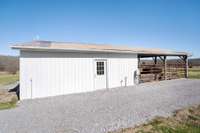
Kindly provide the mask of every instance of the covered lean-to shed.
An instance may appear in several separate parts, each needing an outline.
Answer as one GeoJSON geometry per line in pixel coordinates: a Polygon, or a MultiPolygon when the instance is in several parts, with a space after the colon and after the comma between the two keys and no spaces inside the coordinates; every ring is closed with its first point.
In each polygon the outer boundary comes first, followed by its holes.
{"type": "Polygon", "coordinates": [[[181,58],[183,63],[182,70],[183,68],[185,77],[187,77],[187,60],[188,54],[184,52],[175,52],[163,50],[155,49],[132,48],[120,47],[116,47],[109,45],[101,45],[77,43],[70,43],[46,41],[32,41],[34,42],[25,43],[17,45],[12,46],[13,49],[20,49],[20,99],[27,99],[51,96],[61,95],[73,93],[85,92],[92,91],[100,89],[117,87],[124,86],[129,86],[146,81],[142,79],[142,75],[148,74],[153,74],[153,80],[172,79],[167,76],[168,69],[167,66],[166,56],[177,56],[181,58]],[[149,57],[154,58],[154,64],[149,64],[151,65],[141,63],[141,59],[149,57]],[[158,77],[162,77],[159,79],[158,77]]]}

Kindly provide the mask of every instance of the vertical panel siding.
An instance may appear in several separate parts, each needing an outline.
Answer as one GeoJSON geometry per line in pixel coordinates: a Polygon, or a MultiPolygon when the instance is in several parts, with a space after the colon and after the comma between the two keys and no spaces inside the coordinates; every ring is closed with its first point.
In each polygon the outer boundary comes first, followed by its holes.
{"type": "Polygon", "coordinates": [[[59,53],[37,52],[29,52],[21,51],[20,64],[20,95],[21,99],[35,98],[42,97],[60,95],[74,93],[84,92],[96,90],[94,88],[94,60],[99,58],[103,59],[107,59],[108,77],[108,86],[109,88],[121,86],[120,81],[123,80],[122,85],[123,86],[125,85],[124,78],[127,77],[127,85],[134,85],[134,81],[133,76],[135,70],[137,70],[137,60],[136,55],[109,54],[92,54],[70,53],[59,53]]]}
{"type": "Polygon", "coordinates": [[[126,84],[127,86],[134,85],[134,71],[138,70],[137,69],[137,56],[135,55],[123,56],[125,55],[118,55],[111,58],[110,57],[108,63],[108,67],[109,65],[108,70],[109,68],[108,73],[109,71],[108,76],[109,88],[117,87],[121,86],[125,86],[125,77],[127,80],[126,84]]]}
{"type": "Polygon", "coordinates": [[[93,89],[93,59],[91,58],[86,57],[80,58],[80,55],[73,55],[65,53],[62,53],[60,58],[59,53],[46,53],[42,54],[37,52],[23,52],[21,53],[20,64],[20,69],[21,67],[20,76],[20,81],[21,85],[20,90],[21,98],[24,99],[31,98],[31,78],[32,80],[32,98],[51,96],[67,94],[81,92],[92,91],[93,89]],[[53,54],[53,57],[52,55],[48,54],[53,54]]]}

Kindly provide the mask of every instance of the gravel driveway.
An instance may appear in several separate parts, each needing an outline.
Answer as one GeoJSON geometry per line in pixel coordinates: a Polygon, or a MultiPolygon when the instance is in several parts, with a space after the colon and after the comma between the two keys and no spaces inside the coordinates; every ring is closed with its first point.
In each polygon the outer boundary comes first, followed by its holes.
{"type": "Polygon", "coordinates": [[[17,108],[9,110],[0,110],[0,132],[5,133],[13,132],[26,133],[26,132],[41,133],[47,132],[52,133],[56,132],[61,133],[101,133],[120,128],[133,126],[153,117],[158,115],[163,116],[168,116],[175,110],[188,106],[200,104],[200,80],[194,80],[181,79],[175,80],[158,82],[141,84],[141,85],[122,88],[118,88],[87,93],[53,97],[49,98],[22,101],[17,108]]]}

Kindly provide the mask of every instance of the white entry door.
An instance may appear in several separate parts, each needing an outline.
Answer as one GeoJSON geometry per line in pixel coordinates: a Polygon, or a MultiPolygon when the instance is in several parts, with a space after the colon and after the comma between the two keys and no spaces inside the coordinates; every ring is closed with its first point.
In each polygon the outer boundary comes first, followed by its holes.
{"type": "Polygon", "coordinates": [[[94,71],[95,69],[94,74],[94,78],[95,90],[98,89],[108,88],[107,87],[107,61],[105,60],[101,60],[97,59],[99,60],[95,60],[94,65],[94,71]]]}

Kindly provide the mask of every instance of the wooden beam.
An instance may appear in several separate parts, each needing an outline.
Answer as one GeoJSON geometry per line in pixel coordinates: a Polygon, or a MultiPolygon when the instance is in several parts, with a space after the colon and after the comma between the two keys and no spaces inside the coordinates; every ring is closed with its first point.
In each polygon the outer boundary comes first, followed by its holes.
{"type": "Polygon", "coordinates": [[[164,62],[164,58],[161,57],[163,56],[158,56],[160,59],[161,60],[164,62]]]}
{"type": "Polygon", "coordinates": [[[139,55],[138,60],[138,67],[139,69],[140,65],[141,60],[139,55]]]}
{"type": "Polygon", "coordinates": [[[141,72],[140,68],[141,64],[140,65],[141,61],[141,57],[139,55],[138,57],[138,68],[139,72],[137,73],[138,72],[134,73],[139,75],[137,75],[138,77],[138,84],[140,84],[141,76],[140,70],[141,72]]]}
{"type": "Polygon", "coordinates": [[[167,80],[167,58],[168,57],[164,56],[164,79],[167,80]]]}
{"type": "Polygon", "coordinates": [[[155,56],[155,62],[153,63],[157,64],[157,56],[155,56]]]}
{"type": "Polygon", "coordinates": [[[155,57],[153,55],[152,59],[155,64],[155,57]]]}
{"type": "Polygon", "coordinates": [[[184,61],[185,60],[185,56],[179,56],[179,58],[180,58],[184,61]]]}
{"type": "Polygon", "coordinates": [[[152,58],[154,62],[154,64],[157,64],[157,56],[153,56],[152,58]]]}
{"type": "Polygon", "coordinates": [[[185,65],[185,78],[188,78],[188,57],[186,56],[184,57],[185,65]]]}

